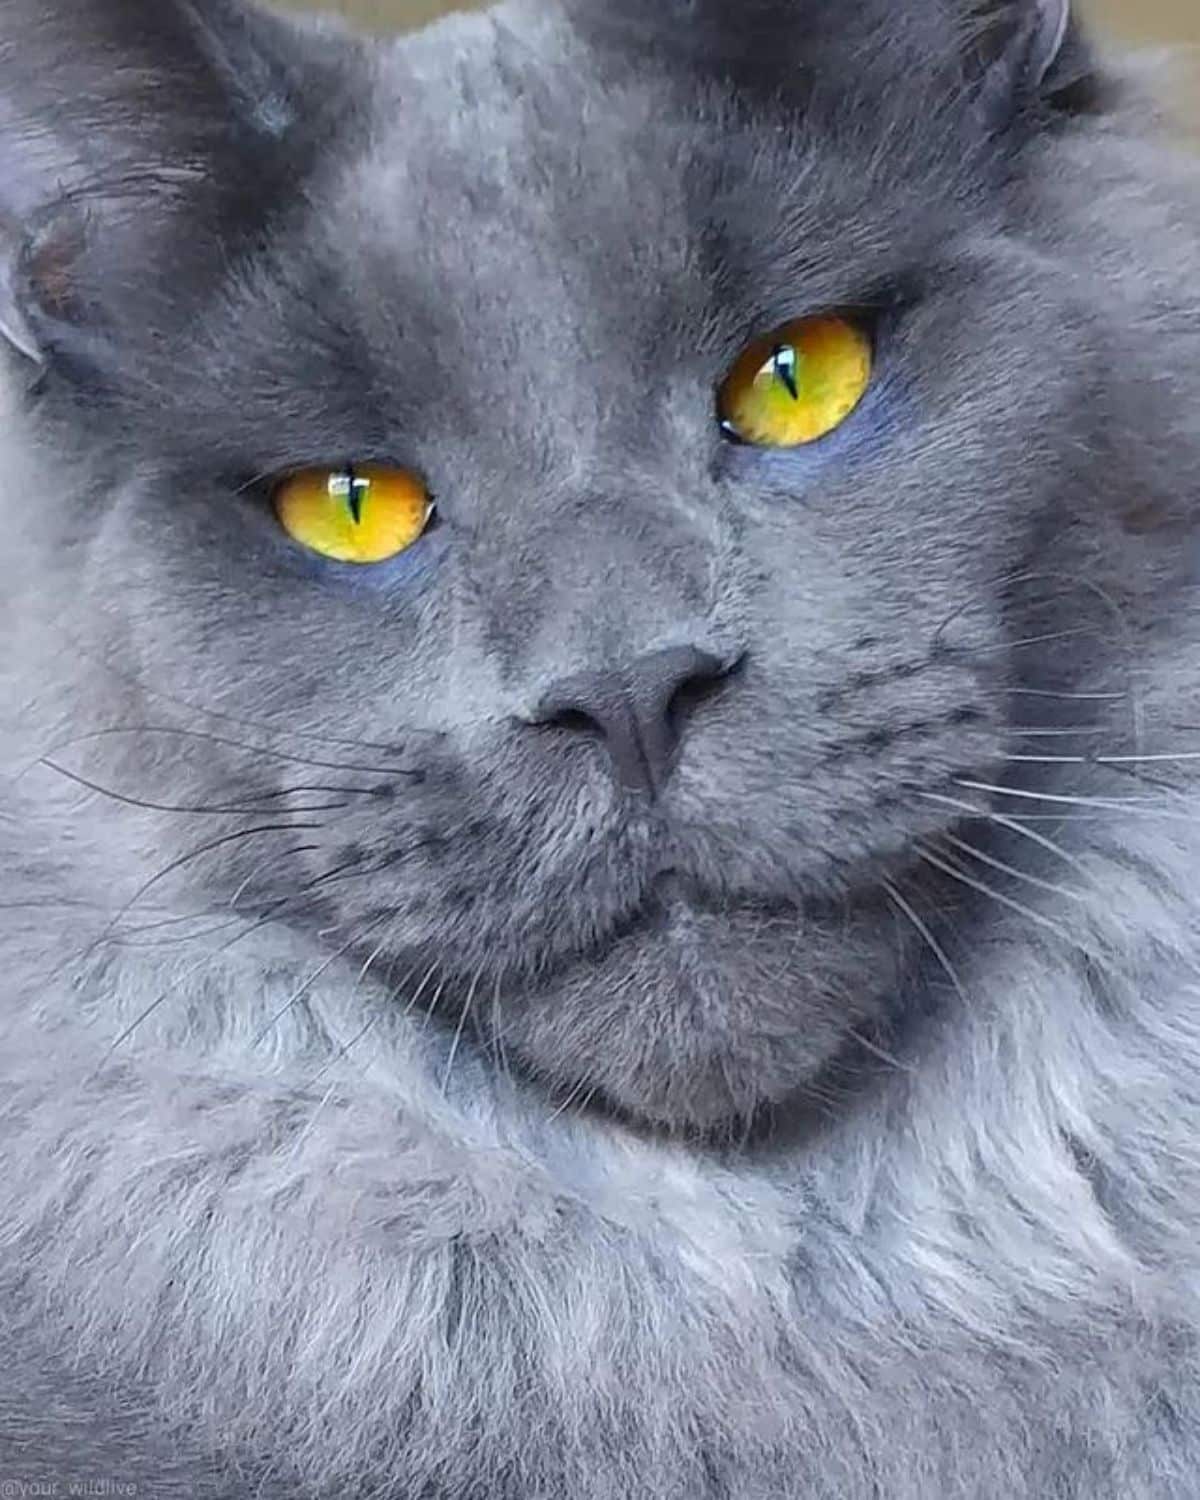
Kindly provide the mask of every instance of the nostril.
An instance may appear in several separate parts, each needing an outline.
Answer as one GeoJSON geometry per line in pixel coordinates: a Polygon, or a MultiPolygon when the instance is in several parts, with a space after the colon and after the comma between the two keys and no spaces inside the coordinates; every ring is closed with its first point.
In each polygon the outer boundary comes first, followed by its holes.
{"type": "Polygon", "coordinates": [[[638,658],[619,668],[579,674],[559,681],[541,700],[530,723],[544,727],[569,730],[605,744],[621,786],[632,792],[656,798],[672,772],[688,718],[697,706],[721,690],[737,667],[695,647],[670,648],[638,658]]]}
{"type": "Polygon", "coordinates": [[[733,677],[742,671],[743,658],[729,667],[715,658],[708,657],[701,668],[680,684],[668,701],[666,713],[673,730],[678,733],[695,711],[724,692],[733,677]]]}
{"type": "Polygon", "coordinates": [[[540,722],[543,726],[588,735],[595,738],[603,738],[605,734],[604,728],[595,718],[583,711],[575,709],[564,709],[541,717],[540,722]]]}

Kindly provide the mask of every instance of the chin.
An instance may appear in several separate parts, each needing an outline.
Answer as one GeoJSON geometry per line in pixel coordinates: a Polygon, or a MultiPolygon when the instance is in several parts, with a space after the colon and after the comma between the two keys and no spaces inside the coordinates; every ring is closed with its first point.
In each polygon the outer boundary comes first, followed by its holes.
{"type": "Polygon", "coordinates": [[[822,909],[787,906],[712,906],[680,892],[664,892],[625,932],[540,985],[505,999],[502,1020],[505,1050],[548,1085],[659,1128],[712,1132],[751,1120],[760,1109],[815,1090],[821,1075],[845,1048],[857,1028],[872,1023],[900,978],[907,950],[881,898],[871,896],[822,909]]]}

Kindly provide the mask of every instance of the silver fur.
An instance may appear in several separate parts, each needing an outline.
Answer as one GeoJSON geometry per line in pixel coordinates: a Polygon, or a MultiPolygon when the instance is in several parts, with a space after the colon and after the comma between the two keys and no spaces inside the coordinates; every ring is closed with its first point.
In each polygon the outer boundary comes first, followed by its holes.
{"type": "Polygon", "coordinates": [[[957,6],[950,0],[795,0],[515,3],[370,50],[339,32],[278,26],[225,0],[0,0],[0,326],[21,331],[0,383],[0,870],[0,1482],[136,1484],[138,1496],[541,1500],[1193,1500],[1200,1491],[1200,662],[1196,611],[1200,275],[1198,174],[1053,5],[957,6]],[[783,459],[723,443],[711,391],[744,339],[811,308],[867,303],[879,313],[877,390],[841,435],[783,459]],[[437,492],[441,524],[402,565],[355,578],[301,556],[275,527],[258,476],[354,453],[421,466],[437,492]],[[733,672],[692,708],[671,781],[652,806],[624,793],[597,741],[534,710],[570,674],[691,643],[733,672]]]}

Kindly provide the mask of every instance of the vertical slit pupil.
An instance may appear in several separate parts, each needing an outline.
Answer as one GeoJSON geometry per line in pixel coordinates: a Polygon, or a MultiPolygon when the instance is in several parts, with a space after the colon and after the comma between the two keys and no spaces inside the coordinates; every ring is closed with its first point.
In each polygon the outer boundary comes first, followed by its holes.
{"type": "Polygon", "coordinates": [[[793,400],[799,400],[798,377],[798,359],[795,347],[790,345],[780,345],[775,348],[772,357],[775,377],[785,386],[793,400]]]}
{"type": "Polygon", "coordinates": [[[363,507],[370,488],[370,480],[357,474],[352,465],[347,465],[344,474],[346,489],[346,497],[352,518],[356,525],[361,523],[363,507]]]}

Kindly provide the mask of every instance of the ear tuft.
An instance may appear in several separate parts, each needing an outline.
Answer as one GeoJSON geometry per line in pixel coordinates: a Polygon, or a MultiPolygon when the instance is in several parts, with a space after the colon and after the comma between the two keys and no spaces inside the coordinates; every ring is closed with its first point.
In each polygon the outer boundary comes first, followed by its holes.
{"type": "Polygon", "coordinates": [[[40,363],[41,353],[38,341],[24,311],[22,262],[26,237],[22,227],[14,220],[0,214],[0,338],[6,342],[20,355],[31,362],[40,363]]]}
{"type": "Polygon", "coordinates": [[[1084,112],[1094,101],[1094,74],[1090,55],[1074,18],[1071,0],[978,0],[969,8],[965,54],[967,78],[976,88],[980,112],[988,129],[1004,128],[1024,109],[1037,104],[1071,112],[1084,112]]]}
{"type": "Polygon", "coordinates": [[[1071,0],[1032,0],[1024,27],[1028,39],[1023,64],[1025,71],[1025,83],[1029,88],[1040,89],[1055,66],[1063,50],[1072,21],[1071,0]]]}

